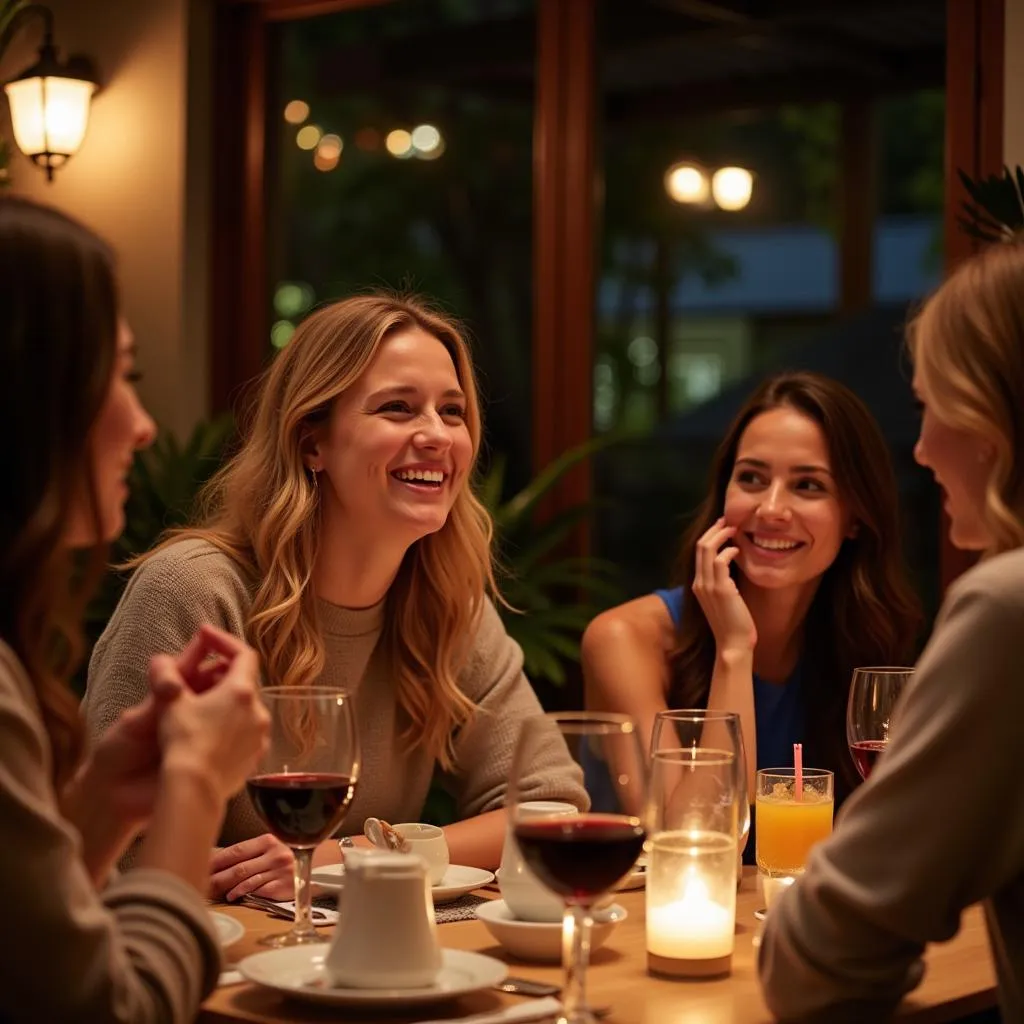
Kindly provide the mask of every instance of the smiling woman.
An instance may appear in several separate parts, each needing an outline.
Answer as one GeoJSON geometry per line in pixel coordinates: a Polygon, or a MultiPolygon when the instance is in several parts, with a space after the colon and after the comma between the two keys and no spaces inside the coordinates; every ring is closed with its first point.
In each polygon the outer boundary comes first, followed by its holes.
{"type": "MultiPolygon", "coordinates": [[[[479,405],[469,351],[456,325],[416,301],[375,294],[324,305],[302,323],[266,375],[242,446],[205,491],[205,523],[176,533],[140,562],[117,611],[94,651],[86,700],[89,725],[96,730],[144,693],[146,657],[198,621],[212,621],[249,640],[262,656],[266,682],[286,686],[320,682],[354,692],[363,771],[345,826],[358,833],[368,815],[394,821],[417,820],[436,765],[442,768],[463,820],[445,830],[453,862],[488,868],[497,866],[504,835],[504,793],[518,724],[541,709],[522,671],[522,652],[506,634],[488,593],[496,593],[491,565],[491,521],[469,485],[482,434],[479,405]]],[[[282,899],[291,889],[291,854],[267,833],[245,793],[230,806],[213,870],[212,888],[233,898],[250,891],[282,899]]],[[[532,798],[585,801],[569,752],[551,747],[531,778],[532,798]]],[[[314,864],[339,860],[338,847],[328,842],[316,852],[314,864]]]]}
{"type": "Polygon", "coordinates": [[[752,795],[755,769],[791,766],[793,743],[804,743],[809,764],[835,772],[837,803],[859,782],[847,752],[844,722],[845,703],[854,666],[867,664],[902,664],[911,654],[920,611],[903,571],[895,479],[883,437],[865,405],[842,384],[814,374],[794,372],[767,380],[750,398],[729,429],[714,459],[710,492],[683,540],[675,589],[656,592],[605,612],[588,627],[582,646],[588,706],[634,714],[649,736],[656,713],[668,707],[725,709],[740,714],[752,795]]]}

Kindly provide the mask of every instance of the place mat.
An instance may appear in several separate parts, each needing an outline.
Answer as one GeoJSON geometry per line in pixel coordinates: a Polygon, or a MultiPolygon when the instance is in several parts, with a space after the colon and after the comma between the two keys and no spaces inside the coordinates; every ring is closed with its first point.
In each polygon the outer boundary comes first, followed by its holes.
{"type": "Polygon", "coordinates": [[[437,924],[442,924],[473,919],[475,918],[475,908],[482,903],[487,902],[486,898],[471,894],[467,894],[454,901],[435,906],[435,917],[437,924]]]}

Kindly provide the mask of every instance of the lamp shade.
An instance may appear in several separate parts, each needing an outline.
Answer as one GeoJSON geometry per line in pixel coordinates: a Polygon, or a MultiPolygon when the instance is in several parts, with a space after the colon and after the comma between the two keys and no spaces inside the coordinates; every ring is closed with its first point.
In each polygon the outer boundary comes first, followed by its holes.
{"type": "Polygon", "coordinates": [[[67,62],[61,62],[52,44],[47,40],[40,49],[37,62],[3,86],[8,98],[15,141],[24,154],[44,168],[51,180],[53,169],[64,164],[81,146],[88,124],[91,99],[97,85],[90,63],[86,58],[73,57],[67,62]]]}
{"type": "Polygon", "coordinates": [[[78,150],[84,138],[88,124],[91,97],[96,87],[94,83],[80,79],[53,77],[34,77],[10,82],[5,87],[10,106],[13,131],[18,147],[28,156],[34,160],[49,156],[52,160],[52,166],[58,166],[78,150]]]}

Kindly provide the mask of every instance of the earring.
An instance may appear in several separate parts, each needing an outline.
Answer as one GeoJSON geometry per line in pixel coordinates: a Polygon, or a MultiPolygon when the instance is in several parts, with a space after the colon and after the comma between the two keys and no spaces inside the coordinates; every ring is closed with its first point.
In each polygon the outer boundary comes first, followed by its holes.
{"type": "Polygon", "coordinates": [[[314,492],[318,500],[319,498],[318,470],[310,466],[311,478],[314,492]]]}

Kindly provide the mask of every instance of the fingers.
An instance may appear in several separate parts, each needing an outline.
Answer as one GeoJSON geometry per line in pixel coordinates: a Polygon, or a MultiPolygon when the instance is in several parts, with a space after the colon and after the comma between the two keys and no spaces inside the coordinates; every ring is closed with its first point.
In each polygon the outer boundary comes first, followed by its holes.
{"type": "Polygon", "coordinates": [[[272,849],[279,847],[286,849],[275,837],[267,833],[255,837],[227,847],[214,849],[211,854],[210,869],[212,875],[241,863],[259,858],[272,849]]]}
{"type": "Polygon", "coordinates": [[[268,887],[285,886],[285,899],[293,889],[294,879],[294,857],[290,850],[282,844],[277,843],[257,857],[244,860],[211,875],[210,886],[212,893],[225,893],[227,900],[236,900],[249,893],[268,887]]]}
{"type": "Polygon", "coordinates": [[[736,535],[736,527],[725,525],[725,517],[720,517],[700,538],[696,546],[695,573],[693,588],[695,593],[712,592],[716,582],[716,562],[723,544],[736,535]]]}
{"type": "MultiPolygon", "coordinates": [[[[295,896],[294,878],[290,877],[286,880],[277,880],[263,885],[258,889],[254,890],[253,894],[277,901],[293,900],[295,896]]],[[[311,890],[315,896],[320,890],[319,886],[314,885],[311,890]]]]}
{"type": "Polygon", "coordinates": [[[186,683],[174,658],[163,654],[158,654],[151,657],[148,669],[148,680],[151,692],[156,699],[162,703],[166,704],[178,698],[184,690],[186,683]]]}
{"type": "Polygon", "coordinates": [[[219,682],[231,668],[236,659],[243,658],[253,653],[246,643],[233,635],[205,623],[197,632],[176,660],[177,669],[195,692],[202,692],[219,682]]]}
{"type": "Polygon", "coordinates": [[[740,552],[736,546],[730,546],[717,554],[713,561],[714,583],[717,589],[721,591],[728,589],[735,590],[735,583],[732,579],[730,572],[730,565],[740,552]]]}

